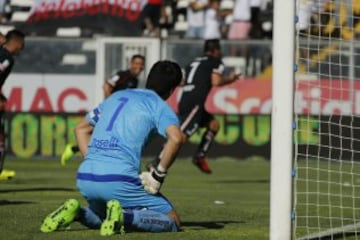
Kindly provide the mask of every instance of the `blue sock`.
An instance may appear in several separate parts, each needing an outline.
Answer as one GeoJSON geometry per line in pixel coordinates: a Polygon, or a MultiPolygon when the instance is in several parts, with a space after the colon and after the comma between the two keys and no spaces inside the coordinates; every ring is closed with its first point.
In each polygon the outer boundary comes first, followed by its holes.
{"type": "Polygon", "coordinates": [[[151,232],[177,232],[178,229],[174,221],[168,215],[153,211],[149,210],[134,210],[130,211],[124,211],[124,222],[125,226],[135,228],[142,231],[151,232]]]}
{"type": "Polygon", "coordinates": [[[85,226],[92,229],[100,229],[100,227],[102,222],[99,216],[94,213],[90,208],[81,208],[79,212],[78,216],[76,220],[78,221],[85,226]]]}

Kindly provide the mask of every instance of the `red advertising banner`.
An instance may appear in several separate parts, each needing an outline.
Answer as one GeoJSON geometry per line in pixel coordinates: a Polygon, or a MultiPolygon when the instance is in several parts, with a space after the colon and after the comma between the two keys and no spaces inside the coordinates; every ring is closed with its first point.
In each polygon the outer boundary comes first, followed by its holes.
{"type": "MultiPolygon", "coordinates": [[[[343,115],[360,114],[360,82],[357,81],[351,82],[347,80],[303,80],[297,82],[295,97],[295,112],[299,114],[318,114],[327,115],[334,114],[343,115]]],[[[272,97],[271,99],[272,89],[272,82],[269,80],[264,80],[249,78],[237,81],[230,85],[222,87],[213,88],[209,95],[205,105],[208,111],[215,114],[269,114],[271,111],[272,97]]],[[[181,88],[178,88],[168,101],[171,106],[177,111],[177,103],[181,95],[181,88]]]]}
{"type": "MultiPolygon", "coordinates": [[[[229,85],[221,87],[214,87],[211,91],[207,99],[206,108],[210,113],[225,114],[231,114],[270,113],[271,109],[271,90],[272,82],[268,80],[260,80],[247,78],[247,79],[237,81],[229,85]]],[[[178,88],[167,102],[177,111],[177,103],[181,95],[181,88],[178,88]]]]}
{"type": "Polygon", "coordinates": [[[82,29],[90,29],[96,33],[111,33],[112,35],[133,36],[137,36],[141,34],[141,15],[144,7],[147,2],[146,0],[35,0],[29,17],[26,24],[17,27],[27,32],[33,32],[46,35],[51,34],[59,27],[78,27],[82,29]]]}

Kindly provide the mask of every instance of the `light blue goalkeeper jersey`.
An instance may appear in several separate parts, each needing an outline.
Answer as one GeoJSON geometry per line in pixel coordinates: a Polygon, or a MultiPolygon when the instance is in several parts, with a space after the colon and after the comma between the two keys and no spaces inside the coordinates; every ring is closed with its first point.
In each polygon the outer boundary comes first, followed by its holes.
{"type": "Polygon", "coordinates": [[[119,91],[113,94],[95,109],[86,115],[87,119],[91,125],[95,126],[88,147],[88,151],[83,162],[80,167],[78,173],[78,179],[101,182],[122,181],[124,180],[128,182],[137,181],[140,168],[140,162],[142,151],[151,135],[158,133],[166,138],[166,129],[171,125],[179,125],[178,119],[176,115],[166,102],[161,99],[156,93],[150,90],[136,89],[119,91]]]}

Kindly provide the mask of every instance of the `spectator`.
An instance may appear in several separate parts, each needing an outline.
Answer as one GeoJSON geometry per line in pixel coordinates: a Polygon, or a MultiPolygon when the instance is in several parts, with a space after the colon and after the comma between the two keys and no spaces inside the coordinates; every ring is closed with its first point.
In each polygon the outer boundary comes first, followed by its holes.
{"type": "Polygon", "coordinates": [[[228,39],[233,40],[241,40],[246,39],[248,38],[251,27],[251,9],[250,0],[236,0],[235,5],[233,11],[233,21],[230,25],[229,31],[228,34],[228,39]]]}
{"type": "Polygon", "coordinates": [[[5,17],[5,1],[0,1],[0,23],[2,22],[5,17]]]}
{"type": "Polygon", "coordinates": [[[162,1],[163,0],[148,0],[146,5],[143,11],[145,28],[144,33],[145,36],[158,37],[160,36],[160,32],[159,23],[161,13],[162,1]]]}
{"type": "Polygon", "coordinates": [[[221,37],[220,27],[221,23],[220,12],[220,0],[210,0],[209,4],[209,8],[206,10],[205,15],[205,23],[204,38],[205,40],[214,39],[220,39],[221,37]]]}
{"type": "Polygon", "coordinates": [[[261,3],[262,5],[263,0],[250,0],[250,8],[251,16],[250,21],[251,25],[251,29],[249,34],[251,39],[257,39],[262,38],[262,28],[260,20],[261,3]]]}
{"type": "Polygon", "coordinates": [[[12,12],[10,4],[10,0],[0,0],[0,23],[3,22],[9,21],[12,15],[12,12]]]}
{"type": "Polygon", "coordinates": [[[190,0],[189,5],[187,9],[187,17],[188,27],[185,36],[186,38],[203,39],[204,35],[205,21],[205,12],[208,5],[208,0],[190,0]]]}

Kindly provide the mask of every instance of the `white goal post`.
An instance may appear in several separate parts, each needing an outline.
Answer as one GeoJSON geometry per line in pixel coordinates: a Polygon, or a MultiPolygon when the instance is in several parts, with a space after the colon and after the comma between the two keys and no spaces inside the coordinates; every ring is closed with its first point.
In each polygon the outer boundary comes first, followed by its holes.
{"type": "Polygon", "coordinates": [[[291,205],[292,179],[291,174],[293,154],[293,144],[291,140],[293,136],[293,131],[292,127],[293,123],[294,73],[294,48],[295,44],[294,40],[295,18],[295,2],[292,0],[274,0],[273,56],[272,101],[272,122],[271,127],[272,131],[271,142],[271,167],[270,214],[270,240],[287,240],[291,239],[291,205]]]}
{"type": "Polygon", "coordinates": [[[273,90],[271,169],[270,237],[273,240],[292,239],[360,239],[360,36],[360,0],[355,0],[276,0],[274,9],[273,90]],[[294,29],[296,20],[298,21],[296,29],[294,29]]]}

